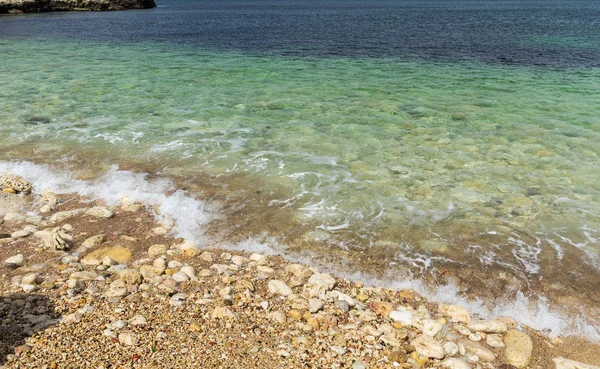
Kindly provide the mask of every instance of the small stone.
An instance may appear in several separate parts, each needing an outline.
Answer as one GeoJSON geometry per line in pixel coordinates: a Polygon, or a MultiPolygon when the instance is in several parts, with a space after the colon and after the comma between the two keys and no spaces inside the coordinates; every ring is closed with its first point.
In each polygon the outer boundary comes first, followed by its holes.
{"type": "Polygon", "coordinates": [[[235,256],[232,256],[231,261],[233,264],[240,266],[245,264],[249,262],[249,259],[242,256],[237,255],[233,255],[235,256]]]}
{"type": "Polygon", "coordinates": [[[445,357],[445,351],[442,345],[432,337],[425,335],[420,335],[411,342],[411,344],[415,349],[418,353],[429,358],[442,359],[445,357]]]}
{"type": "Polygon", "coordinates": [[[14,190],[14,192],[20,192],[27,193],[31,192],[32,187],[31,183],[22,177],[17,175],[11,174],[6,174],[0,177],[0,188],[4,189],[7,188],[14,190]]]}
{"type": "Polygon", "coordinates": [[[505,349],[505,356],[508,363],[518,368],[523,368],[527,367],[532,357],[533,344],[531,338],[525,333],[515,329],[510,329],[504,337],[505,349]]]}
{"type": "Polygon", "coordinates": [[[190,278],[187,274],[180,271],[178,272],[173,274],[172,277],[175,281],[180,282],[185,282],[190,280],[190,278]]]}
{"type": "Polygon", "coordinates": [[[29,236],[33,233],[32,231],[27,229],[23,229],[23,230],[16,231],[11,234],[11,238],[15,239],[28,237],[29,236]]]}
{"type": "Polygon", "coordinates": [[[392,311],[389,316],[392,320],[406,326],[408,326],[412,325],[413,321],[413,314],[409,311],[392,311]]]}
{"type": "Polygon", "coordinates": [[[187,298],[186,294],[182,293],[178,293],[174,295],[169,299],[169,305],[177,307],[182,306],[185,304],[186,296],[187,298]]]}
{"type": "Polygon", "coordinates": [[[154,244],[148,248],[148,253],[150,257],[156,257],[164,255],[168,251],[168,247],[166,245],[160,244],[154,244]]]}
{"type": "Polygon", "coordinates": [[[507,331],[507,327],[506,323],[494,320],[481,320],[477,321],[473,321],[466,326],[473,331],[489,333],[503,333],[507,331]]]}
{"type": "Polygon", "coordinates": [[[21,284],[21,286],[22,290],[26,293],[31,293],[36,291],[40,288],[38,286],[31,284],[21,284]]]}
{"type": "Polygon", "coordinates": [[[423,334],[439,339],[443,338],[445,335],[443,331],[444,326],[439,322],[437,320],[427,319],[422,322],[423,326],[422,331],[423,334]]]}
{"type": "Polygon", "coordinates": [[[501,335],[495,334],[489,334],[487,335],[486,336],[486,343],[490,346],[496,348],[503,348],[506,346],[505,345],[502,339],[501,335]]]}
{"type": "Polygon", "coordinates": [[[118,339],[121,344],[127,346],[133,346],[137,345],[138,341],[138,339],[136,335],[130,332],[123,332],[118,335],[118,339]]]}
{"type": "Polygon", "coordinates": [[[200,254],[200,258],[205,261],[209,262],[213,262],[214,260],[213,254],[210,252],[203,252],[200,254]]]}
{"type": "Polygon", "coordinates": [[[12,267],[14,268],[19,267],[25,264],[27,260],[27,258],[22,254],[17,254],[17,255],[7,258],[4,262],[8,267],[12,267]]]}
{"type": "Polygon", "coordinates": [[[305,280],[305,279],[310,277],[313,273],[309,268],[303,265],[299,264],[290,264],[285,266],[285,271],[305,280]]]}
{"type": "Polygon", "coordinates": [[[471,323],[471,319],[470,315],[466,309],[460,306],[456,305],[452,305],[440,304],[438,307],[439,312],[443,315],[449,317],[452,322],[461,322],[467,324],[471,323]]]}
{"type": "Polygon", "coordinates": [[[475,332],[468,335],[468,339],[471,341],[478,342],[482,340],[483,338],[482,333],[478,332],[475,332]]]}
{"type": "Polygon", "coordinates": [[[139,315],[135,315],[130,321],[130,324],[133,326],[142,326],[147,324],[147,320],[143,315],[137,314],[139,315]]]}
{"type": "Polygon", "coordinates": [[[309,301],[309,312],[314,313],[315,313],[323,309],[324,305],[322,301],[320,299],[312,298],[309,301]]]}
{"type": "Polygon", "coordinates": [[[114,212],[110,209],[104,206],[94,206],[85,212],[85,215],[90,216],[107,219],[111,218],[114,216],[114,212]]]}
{"type": "Polygon", "coordinates": [[[286,314],[280,311],[274,311],[267,314],[267,319],[280,324],[284,324],[286,321],[286,314]]]}
{"type": "Polygon", "coordinates": [[[80,215],[86,212],[89,209],[81,208],[80,209],[76,209],[65,211],[60,211],[55,213],[49,218],[49,222],[52,223],[59,223],[80,215]]]}
{"type": "Polygon", "coordinates": [[[224,306],[219,306],[214,309],[211,315],[214,319],[221,319],[234,318],[235,316],[231,310],[228,307],[224,306]]]}
{"type": "Polygon", "coordinates": [[[394,350],[389,354],[388,359],[393,362],[395,362],[399,364],[403,364],[407,362],[408,358],[408,356],[406,352],[402,350],[394,350]]]}
{"type": "Polygon", "coordinates": [[[301,320],[303,316],[302,312],[301,312],[298,310],[293,309],[289,311],[288,310],[287,316],[292,319],[299,320],[301,320]]]}
{"type": "Polygon", "coordinates": [[[558,357],[553,359],[556,365],[556,369],[600,369],[600,367],[595,366],[571,360],[566,359],[562,357],[558,357]]]}
{"type": "Polygon", "coordinates": [[[471,367],[467,362],[462,359],[456,358],[448,358],[441,363],[441,367],[443,368],[452,369],[471,369],[471,367]]]}
{"type": "Polygon", "coordinates": [[[22,284],[29,284],[34,285],[39,283],[43,280],[42,279],[38,274],[32,273],[24,276],[21,281],[22,284]]]}
{"type": "Polygon", "coordinates": [[[135,269],[128,268],[124,269],[123,269],[117,273],[118,278],[127,284],[132,285],[139,285],[142,281],[142,276],[139,270],[135,269]]]}
{"type": "Polygon", "coordinates": [[[347,301],[343,300],[337,300],[333,303],[336,307],[344,312],[348,312],[350,309],[350,307],[347,301]]]}
{"type": "Polygon", "coordinates": [[[14,351],[15,355],[19,355],[26,352],[30,351],[32,348],[32,347],[26,344],[22,345],[21,345],[14,348],[14,351]]]}
{"type": "Polygon", "coordinates": [[[393,310],[394,310],[392,304],[387,302],[371,301],[368,305],[369,308],[376,313],[384,317],[388,317],[393,310]]]}
{"type": "Polygon", "coordinates": [[[279,295],[284,296],[288,296],[292,294],[293,294],[293,290],[285,283],[279,280],[271,280],[268,284],[268,290],[270,293],[279,295]]]}
{"type": "Polygon", "coordinates": [[[88,238],[81,244],[81,249],[86,250],[93,248],[103,243],[106,239],[106,235],[104,234],[99,234],[88,238]]]}
{"type": "Polygon", "coordinates": [[[496,358],[496,354],[492,351],[487,348],[480,343],[466,340],[463,340],[458,343],[463,346],[466,352],[478,356],[481,360],[486,361],[494,361],[496,358]]]}
{"type": "Polygon", "coordinates": [[[458,345],[453,342],[447,341],[449,342],[444,343],[443,347],[446,354],[446,356],[452,356],[456,355],[459,351],[458,345]]]}

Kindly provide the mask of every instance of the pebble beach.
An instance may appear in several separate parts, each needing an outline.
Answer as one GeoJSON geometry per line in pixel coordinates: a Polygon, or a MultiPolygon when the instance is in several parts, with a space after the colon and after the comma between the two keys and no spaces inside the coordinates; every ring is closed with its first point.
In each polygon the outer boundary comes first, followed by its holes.
{"type": "Polygon", "coordinates": [[[577,337],[549,337],[518,323],[518,317],[502,316],[485,320],[460,305],[438,304],[410,290],[394,290],[370,286],[361,281],[344,279],[309,265],[295,263],[276,255],[267,256],[250,252],[201,248],[192,241],[171,236],[168,226],[157,222],[153,210],[130,200],[124,193],[120,206],[108,206],[100,201],[73,194],[56,194],[42,189],[31,194],[32,187],[44,186],[7,173],[0,180],[0,206],[5,212],[0,222],[1,290],[0,362],[7,368],[248,368],[516,368],[597,369],[600,364],[600,345],[577,337]]]}

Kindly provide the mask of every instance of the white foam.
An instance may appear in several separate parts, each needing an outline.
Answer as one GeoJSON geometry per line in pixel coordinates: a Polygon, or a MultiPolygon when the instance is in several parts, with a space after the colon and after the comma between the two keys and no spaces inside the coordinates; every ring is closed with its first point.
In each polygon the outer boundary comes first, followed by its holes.
{"type": "Polygon", "coordinates": [[[57,193],[74,193],[95,199],[101,199],[111,206],[119,205],[121,195],[128,195],[129,199],[158,209],[157,218],[161,222],[174,225],[172,232],[174,236],[193,240],[200,245],[205,243],[203,235],[203,226],[210,221],[213,212],[207,209],[206,204],[188,195],[182,191],[175,191],[171,182],[165,179],[156,180],[149,182],[146,174],[142,174],[119,170],[117,166],[112,167],[103,175],[94,181],[85,181],[72,178],[69,174],[59,173],[46,166],[23,161],[16,162],[0,162],[0,173],[10,172],[21,176],[30,181],[34,184],[34,193],[47,189],[57,193]]]}
{"type": "MultiPolygon", "coordinates": [[[[165,223],[174,225],[173,235],[195,241],[200,245],[206,244],[202,229],[214,216],[214,209],[207,209],[207,205],[182,191],[175,191],[171,182],[165,179],[148,181],[146,175],[120,170],[115,166],[109,169],[104,175],[93,181],[76,180],[67,174],[57,172],[46,166],[23,161],[18,162],[0,162],[0,174],[7,172],[19,175],[33,182],[37,192],[46,189],[59,193],[73,193],[105,201],[110,205],[118,205],[122,195],[127,194],[130,200],[158,207],[157,219],[165,223]]],[[[570,335],[585,337],[596,342],[600,342],[600,332],[583,314],[570,316],[550,305],[544,297],[528,297],[521,293],[512,301],[494,302],[493,307],[488,307],[482,300],[471,300],[461,296],[459,289],[452,285],[446,286],[432,287],[417,279],[405,278],[401,280],[392,274],[377,279],[361,273],[352,273],[335,268],[330,265],[315,265],[315,259],[310,251],[306,251],[301,255],[288,253],[285,246],[278,243],[276,238],[263,235],[257,238],[251,238],[235,244],[224,243],[216,246],[223,248],[257,252],[268,255],[284,254],[290,261],[306,263],[354,281],[362,281],[369,285],[394,289],[412,289],[433,302],[458,304],[467,308],[471,313],[483,318],[490,318],[502,316],[511,316],[520,323],[545,333],[549,336],[570,335]]],[[[412,262],[426,266],[433,261],[421,255],[412,255],[412,262]]]]}

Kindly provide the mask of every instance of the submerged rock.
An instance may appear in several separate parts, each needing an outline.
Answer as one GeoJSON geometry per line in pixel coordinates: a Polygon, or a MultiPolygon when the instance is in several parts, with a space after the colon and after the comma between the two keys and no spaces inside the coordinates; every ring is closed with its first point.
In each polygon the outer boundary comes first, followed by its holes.
{"type": "MultiPolygon", "coordinates": [[[[32,186],[30,182],[19,176],[11,174],[7,174],[0,177],[0,189],[4,190],[7,189],[13,190],[13,193],[27,193],[31,192],[32,186]]],[[[4,192],[9,192],[8,190],[4,192]]]]}

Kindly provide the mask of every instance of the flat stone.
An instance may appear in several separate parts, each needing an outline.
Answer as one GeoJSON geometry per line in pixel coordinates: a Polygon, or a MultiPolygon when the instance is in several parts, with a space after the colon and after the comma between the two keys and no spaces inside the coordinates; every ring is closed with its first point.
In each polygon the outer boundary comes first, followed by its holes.
{"type": "Polygon", "coordinates": [[[470,353],[476,355],[483,361],[494,361],[496,358],[496,354],[492,351],[487,348],[480,343],[466,340],[462,340],[459,344],[463,345],[463,346],[467,353],[470,353]]]}
{"type": "Polygon", "coordinates": [[[84,258],[92,258],[100,260],[107,256],[111,257],[116,263],[120,264],[124,264],[130,261],[132,257],[132,254],[130,250],[124,247],[120,246],[113,247],[106,247],[95,250],[85,255],[84,258]]]}
{"type": "Polygon", "coordinates": [[[411,344],[415,349],[416,352],[420,354],[429,358],[442,359],[445,357],[445,351],[443,346],[437,341],[433,338],[429,336],[425,335],[420,335],[411,342],[411,344]]]}
{"type": "Polygon", "coordinates": [[[441,367],[443,368],[452,369],[471,369],[471,366],[465,360],[457,358],[448,358],[441,363],[441,367]]]}
{"type": "Polygon", "coordinates": [[[8,258],[3,262],[8,266],[11,267],[19,267],[25,264],[27,260],[27,258],[22,254],[18,254],[8,258]]]}
{"type": "Polygon", "coordinates": [[[315,313],[323,309],[324,305],[324,304],[320,299],[312,298],[309,301],[309,312],[314,313],[315,313]]]}
{"type": "Polygon", "coordinates": [[[473,321],[466,326],[473,331],[489,333],[503,333],[507,331],[507,327],[506,323],[500,321],[492,320],[479,320],[477,321],[473,321]]]}
{"type": "Polygon", "coordinates": [[[100,218],[108,219],[113,217],[114,216],[114,212],[110,209],[104,206],[94,206],[85,212],[85,215],[100,218]]]}
{"type": "Polygon", "coordinates": [[[595,366],[571,360],[566,359],[562,357],[558,357],[553,359],[556,365],[556,369],[600,369],[600,367],[595,366]]]}
{"type": "Polygon", "coordinates": [[[61,211],[57,212],[50,217],[49,220],[50,223],[59,223],[83,214],[89,209],[86,208],[81,208],[77,209],[69,210],[65,211],[61,211]]]}
{"type": "Polygon", "coordinates": [[[168,247],[166,245],[162,244],[154,244],[148,248],[148,252],[149,256],[154,258],[160,256],[164,255],[168,251],[168,247]]]}
{"type": "Polygon", "coordinates": [[[293,294],[293,291],[286,283],[279,280],[271,280],[268,284],[268,290],[270,293],[279,295],[283,296],[287,296],[293,294]]]}
{"type": "Polygon", "coordinates": [[[454,305],[440,304],[438,307],[438,311],[443,315],[449,317],[452,322],[459,322],[467,324],[470,324],[471,318],[469,312],[464,308],[458,305],[454,305]]]}
{"type": "Polygon", "coordinates": [[[527,367],[532,357],[533,343],[530,337],[525,333],[515,329],[509,329],[504,338],[504,343],[506,346],[504,354],[508,363],[518,368],[523,368],[527,367]]]}

